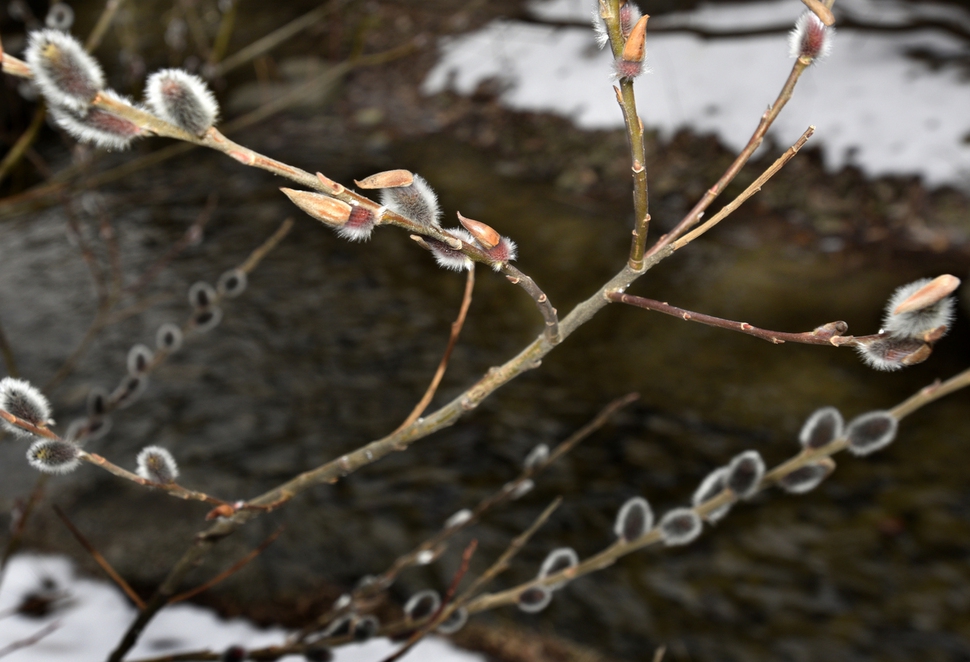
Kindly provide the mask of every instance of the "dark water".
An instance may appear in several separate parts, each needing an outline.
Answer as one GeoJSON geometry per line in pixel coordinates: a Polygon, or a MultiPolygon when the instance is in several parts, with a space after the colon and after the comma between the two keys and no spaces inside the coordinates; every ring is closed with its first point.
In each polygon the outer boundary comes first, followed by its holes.
{"type": "MultiPolygon", "coordinates": [[[[268,604],[289,606],[384,568],[456,512],[502,487],[534,444],[560,441],[615,397],[637,390],[643,397],[541,478],[535,491],[471,532],[481,543],[472,571],[481,569],[558,494],[565,504],[517,560],[502,585],[530,578],[550,548],[570,544],[584,557],[611,543],[614,512],[630,495],[645,495],[659,512],[685,503],[702,477],[737,453],[754,447],[773,465],[794,453],[800,423],[819,406],[837,405],[847,417],[893,405],[936,378],[946,378],[970,364],[965,306],[952,333],[925,364],[895,374],[873,373],[850,350],[769,343],[615,305],[457,424],[332,486],[318,487],[226,541],[193,579],[196,584],[229,565],[283,523],[287,531],[257,561],[217,589],[221,604],[264,615],[268,604]]],[[[122,375],[127,347],[152,340],[158,324],[186,318],[186,288],[241,262],[288,214],[298,221],[292,233],[251,276],[247,294],[229,304],[221,327],[192,341],[155,375],[144,399],[114,416],[114,430],[91,448],[126,468],[149,442],[170,448],[183,468],[183,484],[229,499],[246,498],[395,429],[421,395],[440,357],[464,287],[463,277],[442,271],[402,233],[384,228],[367,245],[348,244],[292,207],[276,189],[284,183],[213,154],[197,152],[127,178],[100,191],[119,234],[124,271],[137,275],[182,234],[214,190],[221,198],[203,245],[188,250],[147,292],[168,299],[104,332],[74,374],[52,396],[60,429],[81,412],[90,385],[113,386],[122,375]]],[[[970,660],[970,493],[966,485],[967,393],[958,393],[904,420],[896,444],[869,459],[840,458],[837,472],[815,492],[798,498],[771,492],[736,510],[689,548],[642,551],[570,586],[538,617],[507,609],[480,617],[554,631],[623,659],[640,660],[665,642],[672,660],[970,660]]],[[[940,272],[968,275],[966,254],[959,242],[942,254],[892,241],[856,242],[851,209],[837,220],[813,208],[820,190],[858,203],[866,217],[883,214],[867,189],[848,189],[852,174],[820,175],[817,164],[793,167],[722,229],[657,268],[629,291],[779,331],[798,331],[841,318],[858,334],[877,331],[882,303],[897,285],[940,272]],[[834,220],[850,228],[825,241],[834,220]]],[[[436,186],[449,220],[456,210],[493,225],[520,243],[519,267],[535,278],[563,314],[622,266],[629,238],[629,196],[608,186],[589,196],[563,189],[572,160],[623,142],[597,136],[536,177],[461,132],[404,142],[380,131],[354,130],[334,114],[279,118],[238,138],[258,150],[345,182],[391,166],[413,168],[436,186]]],[[[54,207],[0,223],[0,318],[25,378],[44,383],[79,341],[95,309],[88,269],[65,237],[63,209],[54,207]]],[[[207,507],[140,490],[85,466],[73,475],[55,480],[27,539],[36,548],[81,555],[46,503],[59,503],[121,573],[144,589],[160,579],[201,527],[207,507]]],[[[530,300],[499,276],[479,268],[474,303],[436,402],[444,403],[535,337],[542,323],[530,300]]],[[[656,146],[655,211],[661,225],[688,205],[671,174],[677,154],[705,154],[702,139],[656,146]]],[[[0,510],[30,490],[36,476],[23,459],[23,442],[0,440],[0,510]]],[[[465,538],[437,565],[406,572],[394,590],[397,600],[420,588],[446,588],[465,538]]],[[[541,118],[517,118],[515,132],[557,123],[541,118]]],[[[882,182],[898,196],[910,183],[882,182]]],[[[96,223],[81,209],[79,218],[93,232],[96,223]]],[[[131,158],[114,155],[98,168],[131,158]]],[[[964,216],[953,236],[967,235],[964,216]]]]}

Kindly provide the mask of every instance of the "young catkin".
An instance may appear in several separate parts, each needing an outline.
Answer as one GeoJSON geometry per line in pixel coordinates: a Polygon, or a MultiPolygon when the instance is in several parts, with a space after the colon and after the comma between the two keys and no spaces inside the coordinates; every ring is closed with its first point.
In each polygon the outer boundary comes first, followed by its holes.
{"type": "Polygon", "coordinates": [[[158,446],[152,445],[142,449],[137,457],[137,474],[141,477],[152,482],[165,484],[173,482],[177,479],[179,472],[176,462],[168,450],[158,446]]]}
{"type": "Polygon", "coordinates": [[[653,515],[652,510],[647,500],[642,497],[633,497],[625,502],[618,512],[614,526],[614,533],[625,542],[630,542],[638,539],[650,531],[653,525],[653,515]]]}
{"type": "Polygon", "coordinates": [[[699,516],[692,510],[688,508],[677,508],[666,513],[659,523],[661,538],[667,546],[675,546],[688,544],[697,538],[702,531],[702,522],[699,516]]]}
{"type": "MultiPolygon", "coordinates": [[[[110,151],[127,149],[135,138],[147,135],[143,129],[130,120],[98,107],[91,107],[81,110],[60,106],[51,106],[49,110],[55,123],[79,141],[110,151]]],[[[116,102],[132,106],[129,100],[110,90],[102,90],[101,95],[116,102]]]]}
{"type": "Polygon", "coordinates": [[[457,527],[463,525],[471,519],[473,515],[472,511],[468,509],[463,509],[456,512],[447,519],[444,524],[445,529],[457,527]]]}
{"type": "Polygon", "coordinates": [[[765,472],[765,464],[758,451],[748,450],[734,457],[729,465],[726,478],[726,484],[740,499],[748,499],[756,493],[765,472]]]}
{"type": "Polygon", "coordinates": [[[806,493],[816,488],[827,476],[831,471],[831,466],[820,462],[803,466],[790,472],[779,479],[778,483],[781,488],[790,493],[797,494],[801,494],[806,493]]]}
{"type": "MultiPolygon", "coordinates": [[[[577,553],[571,548],[564,547],[556,549],[549,553],[544,560],[538,574],[539,579],[560,573],[579,564],[579,558],[577,553]]],[[[568,581],[564,581],[547,587],[551,590],[555,590],[565,585],[568,581]]]]}
{"type": "Polygon", "coordinates": [[[209,283],[202,281],[198,281],[189,288],[188,295],[190,304],[195,308],[200,310],[208,308],[216,303],[217,297],[216,291],[209,283]]]}
{"type": "Polygon", "coordinates": [[[129,351],[127,358],[127,369],[130,375],[136,376],[144,374],[148,369],[154,357],[152,351],[146,346],[142,344],[135,344],[129,351]]]}
{"type": "Polygon", "coordinates": [[[174,324],[170,323],[166,323],[160,326],[156,334],[156,347],[161,350],[171,353],[178,351],[181,347],[183,338],[181,328],[174,324]]]}
{"type": "Polygon", "coordinates": [[[421,225],[439,227],[439,220],[441,213],[436,194],[425,179],[414,173],[412,183],[407,186],[396,186],[381,189],[381,202],[386,209],[421,225]]]}
{"type": "Polygon", "coordinates": [[[831,51],[834,29],[827,27],[812,11],[806,11],[797,19],[794,29],[790,32],[789,39],[790,54],[792,58],[809,58],[814,63],[826,57],[831,51]]]}
{"type": "Polygon", "coordinates": [[[844,424],[841,413],[834,407],[828,406],[816,410],[805,422],[799,434],[799,441],[802,446],[809,449],[821,448],[842,436],[844,424]]]}
{"type": "Polygon", "coordinates": [[[159,118],[174,125],[195,136],[200,136],[215,124],[218,117],[219,109],[217,101],[205,82],[200,78],[180,69],[164,69],[151,75],[146,82],[145,97],[148,107],[159,118]]]}
{"type": "Polygon", "coordinates": [[[62,474],[70,472],[80,465],[79,448],[74,444],[64,440],[43,438],[36,441],[30,446],[27,452],[27,460],[32,467],[42,472],[52,474],[62,474]]]}
{"type": "Polygon", "coordinates": [[[217,283],[217,291],[222,297],[233,298],[240,296],[245,291],[247,284],[247,273],[237,268],[224,272],[220,277],[217,283]]]}
{"type": "Polygon", "coordinates": [[[44,29],[30,33],[25,58],[34,75],[34,82],[51,107],[61,107],[84,112],[105,84],[104,75],[98,62],[86,52],[83,46],[77,39],[57,29],[44,29]]]}
{"type": "Polygon", "coordinates": [[[545,587],[537,586],[526,589],[519,594],[517,604],[519,609],[527,613],[536,613],[542,611],[550,604],[553,591],[545,587]]]}
{"type": "MultiPolygon", "coordinates": [[[[725,466],[711,472],[701,483],[692,496],[692,505],[696,507],[720,494],[725,489],[728,470],[725,466]]],[[[720,520],[730,511],[732,504],[727,503],[708,513],[704,518],[709,522],[714,523],[720,520]]]]}
{"type": "Polygon", "coordinates": [[[531,470],[544,463],[549,459],[549,448],[547,444],[541,443],[533,448],[526,457],[523,462],[523,468],[526,470],[531,470]]]}
{"type": "MultiPolygon", "coordinates": [[[[925,334],[940,327],[949,327],[952,323],[955,310],[955,302],[953,297],[945,296],[916,309],[908,310],[900,310],[900,306],[923,288],[938,283],[940,279],[924,278],[899,287],[890,298],[887,304],[883,321],[883,330],[894,337],[920,338],[925,334]]],[[[959,279],[950,278],[959,283],[959,279]]]]}
{"type": "Polygon", "coordinates": [[[856,455],[861,456],[880,450],[892,442],[895,437],[898,427],[898,419],[890,413],[885,411],[871,411],[852,420],[846,428],[846,434],[849,451],[856,455]]]}
{"type": "Polygon", "coordinates": [[[429,589],[418,592],[409,599],[404,608],[405,615],[409,621],[418,621],[423,620],[431,616],[438,611],[441,605],[440,597],[436,591],[429,589]]]}
{"type": "MultiPolygon", "coordinates": [[[[473,266],[473,261],[461,251],[435,239],[423,237],[424,244],[432,254],[437,264],[444,269],[460,272],[470,270],[473,266]]],[[[447,232],[459,239],[464,243],[475,246],[474,238],[465,230],[459,228],[447,229],[447,232]]]]}
{"type": "MultiPolygon", "coordinates": [[[[47,425],[51,415],[51,408],[45,396],[27,381],[10,377],[4,377],[0,382],[0,409],[9,413],[35,426],[40,427],[47,425]]],[[[34,436],[31,432],[9,422],[4,419],[0,419],[0,423],[8,431],[18,436],[27,437],[34,436]]]]}
{"type": "Polygon", "coordinates": [[[212,330],[221,322],[223,314],[221,308],[213,306],[207,309],[199,310],[192,316],[192,322],[194,330],[199,333],[205,333],[212,330]]]}
{"type": "Polygon", "coordinates": [[[447,635],[456,633],[464,627],[468,620],[468,611],[464,607],[460,607],[449,614],[447,618],[437,627],[437,632],[447,635]]]}

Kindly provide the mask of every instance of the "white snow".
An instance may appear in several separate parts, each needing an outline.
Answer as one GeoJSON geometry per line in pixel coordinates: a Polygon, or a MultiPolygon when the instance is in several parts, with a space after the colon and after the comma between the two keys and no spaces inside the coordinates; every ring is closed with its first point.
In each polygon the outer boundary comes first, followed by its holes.
{"type": "MultiPolygon", "coordinates": [[[[864,32],[847,29],[836,33],[832,55],[803,74],[793,98],[769,134],[781,147],[791,144],[812,123],[818,128],[810,144],[822,146],[827,168],[838,169],[850,162],[871,174],[921,174],[928,184],[970,185],[970,86],[952,66],[935,71],[903,54],[910,47],[927,47],[938,53],[963,53],[966,45],[950,34],[928,29],[907,33],[864,32]]],[[[622,119],[610,86],[610,54],[595,49],[592,29],[549,26],[498,20],[475,33],[448,40],[441,45],[441,59],[424,81],[423,92],[430,94],[449,88],[466,95],[485,79],[496,77],[510,85],[501,100],[510,108],[528,111],[549,111],[569,116],[579,127],[597,129],[622,126],[622,119]]],[[[652,72],[637,79],[638,109],[645,124],[668,136],[683,127],[716,134],[729,148],[743,148],[764,110],[775,98],[791,68],[786,34],[709,41],[687,33],[650,33],[648,25],[648,64],[652,72]]],[[[708,6],[695,12],[652,18],[650,26],[690,26],[721,30],[793,24],[805,7],[799,0],[708,6]]],[[[970,25],[970,14],[931,3],[908,4],[867,0],[840,0],[839,6],[870,21],[894,24],[914,15],[970,25]]],[[[589,21],[593,4],[590,0],[558,0],[536,4],[534,13],[548,19],[589,21]]]]}
{"type": "MultiPolygon", "coordinates": [[[[70,561],[61,557],[22,554],[11,559],[0,593],[0,650],[16,642],[29,638],[53,623],[59,624],[57,629],[33,644],[3,657],[5,662],[103,662],[119,640],[135,615],[135,610],[113,584],[77,577],[70,561]],[[33,618],[13,613],[24,596],[39,589],[45,577],[51,579],[64,597],[61,608],[42,618],[33,618]]],[[[208,610],[188,604],[179,604],[162,610],[146,629],[139,643],[125,658],[131,660],[205,648],[221,651],[232,645],[254,648],[283,643],[287,633],[283,628],[258,628],[244,619],[225,620],[208,610]]],[[[483,656],[459,650],[440,638],[428,637],[404,658],[432,662],[484,662],[483,656]]],[[[401,646],[384,639],[376,639],[369,642],[335,649],[335,662],[380,662],[401,646]]],[[[292,662],[305,659],[301,656],[287,656],[280,659],[292,662]]]]}

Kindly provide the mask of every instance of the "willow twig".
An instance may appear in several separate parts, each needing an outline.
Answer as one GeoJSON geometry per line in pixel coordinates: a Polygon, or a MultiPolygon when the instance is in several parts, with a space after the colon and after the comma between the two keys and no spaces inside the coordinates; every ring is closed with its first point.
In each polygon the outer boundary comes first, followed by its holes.
{"type": "Polygon", "coordinates": [[[169,605],[190,599],[220,583],[240,570],[256,558],[271,544],[275,541],[284,530],[285,526],[281,525],[277,530],[264,540],[261,544],[238,561],[225,571],[217,575],[203,584],[195,588],[184,592],[173,597],[169,601],[169,605]]]}
{"type": "Polygon", "coordinates": [[[397,429],[399,430],[411,424],[420,417],[432,400],[443,377],[447,368],[451,355],[460,335],[471,303],[475,280],[474,264],[467,272],[465,288],[458,315],[452,324],[448,343],[434,375],[430,383],[421,399],[408,416],[397,429]]]}
{"type": "Polygon", "coordinates": [[[678,250],[711,229],[722,220],[735,211],[745,201],[761,190],[762,186],[782,168],[801,148],[813,134],[815,130],[815,126],[809,126],[799,139],[735,199],[699,227],[673,242],[674,250],[678,250]]]}
{"type": "Polygon", "coordinates": [[[56,504],[51,507],[75,538],[85,549],[102,569],[132,601],[139,610],[144,608],[144,602],[126,581],[115,570],[103,556],[86,538],[78,528],[74,525],[63,511],[56,504]]]}
{"type": "Polygon", "coordinates": [[[60,621],[56,621],[47,625],[29,637],[11,643],[0,650],[0,658],[4,657],[17,651],[35,644],[45,637],[57,630],[61,626],[60,621]]]}
{"type": "Polygon", "coordinates": [[[809,332],[793,333],[773,331],[755,327],[747,323],[729,320],[672,306],[666,303],[642,297],[616,292],[612,292],[607,295],[611,301],[626,304],[645,309],[663,313],[683,320],[734,331],[759,338],[775,344],[790,342],[803,344],[841,346],[851,345],[852,337],[844,335],[849,326],[843,321],[829,322],[809,332]]]}
{"type": "Polygon", "coordinates": [[[534,300],[545,321],[545,333],[550,342],[557,345],[561,340],[557,310],[552,305],[547,296],[538,286],[532,278],[526,275],[511,264],[505,263],[500,268],[510,282],[523,288],[534,300]]]}

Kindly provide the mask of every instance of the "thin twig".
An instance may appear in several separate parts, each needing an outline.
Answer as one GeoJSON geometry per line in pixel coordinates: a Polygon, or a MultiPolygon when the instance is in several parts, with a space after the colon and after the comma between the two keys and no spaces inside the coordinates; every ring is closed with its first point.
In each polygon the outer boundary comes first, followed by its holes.
{"type": "Polygon", "coordinates": [[[9,423],[28,431],[35,435],[44,437],[50,439],[60,439],[57,435],[46,427],[46,425],[42,426],[35,425],[4,410],[0,410],[0,417],[9,423]]]}
{"type": "Polygon", "coordinates": [[[13,642],[0,650],[0,658],[4,657],[12,653],[35,644],[45,637],[57,630],[61,625],[60,621],[56,621],[47,625],[31,636],[21,640],[13,642]]]}
{"type": "Polygon", "coordinates": [[[250,254],[250,256],[237,268],[248,274],[254,270],[266,256],[270,252],[282,241],[291,230],[294,224],[292,217],[288,217],[282,222],[280,226],[275,232],[250,254]]]}
{"type": "Polygon", "coordinates": [[[43,496],[49,476],[45,474],[39,476],[26,502],[19,513],[14,515],[11,536],[5,548],[0,564],[0,584],[2,584],[9,561],[13,554],[18,550],[23,538],[27,523],[33,511],[43,496]]]}
{"type": "Polygon", "coordinates": [[[756,337],[775,344],[790,342],[803,344],[840,346],[851,345],[851,338],[844,335],[849,326],[843,321],[830,322],[809,332],[795,333],[772,331],[755,327],[745,322],[739,322],[716,317],[683,309],[656,300],[615,292],[606,295],[612,301],[662,313],[685,320],[719,328],[735,331],[756,337]]]}
{"type": "Polygon", "coordinates": [[[216,576],[203,584],[195,588],[184,592],[173,597],[169,601],[169,605],[190,599],[220,583],[240,570],[256,558],[271,544],[275,541],[284,530],[286,526],[282,525],[268,537],[257,547],[251,551],[225,571],[216,576]]]}
{"type": "Polygon", "coordinates": [[[762,186],[782,168],[801,148],[813,134],[815,130],[815,126],[809,126],[797,141],[736,198],[698,228],[678,239],[673,244],[674,250],[678,250],[709,230],[734,211],[749,198],[761,190],[762,186]]]}
{"type": "Polygon", "coordinates": [[[85,48],[89,53],[94,51],[98,47],[111,24],[115,16],[125,0],[107,0],[106,4],[85,44],[85,48]]]}
{"type": "Polygon", "coordinates": [[[557,310],[552,305],[547,296],[538,286],[532,278],[526,275],[511,264],[505,263],[500,268],[510,282],[520,286],[532,297],[544,319],[546,327],[545,334],[552,344],[558,344],[561,340],[557,310]]]}
{"type": "Polygon", "coordinates": [[[448,343],[434,375],[430,383],[421,399],[397,430],[407,427],[420,417],[432,400],[445,373],[453,350],[458,340],[470,306],[475,282],[475,275],[474,264],[467,272],[465,288],[458,315],[452,324],[448,343]]]}
{"type": "Polygon", "coordinates": [[[86,538],[82,533],[70,520],[60,507],[55,504],[51,507],[79,543],[85,548],[95,561],[104,571],[132,601],[139,610],[144,608],[144,602],[126,581],[115,570],[103,556],[86,538]]]}
{"type": "Polygon", "coordinates": [[[46,116],[46,105],[42,99],[36,107],[30,124],[26,130],[19,137],[0,163],[0,182],[2,182],[7,175],[20,160],[31,146],[44,124],[46,116]]]}
{"type": "Polygon", "coordinates": [[[19,377],[19,372],[12,348],[2,328],[2,324],[0,324],[0,355],[2,355],[8,375],[15,378],[19,377]]]}

